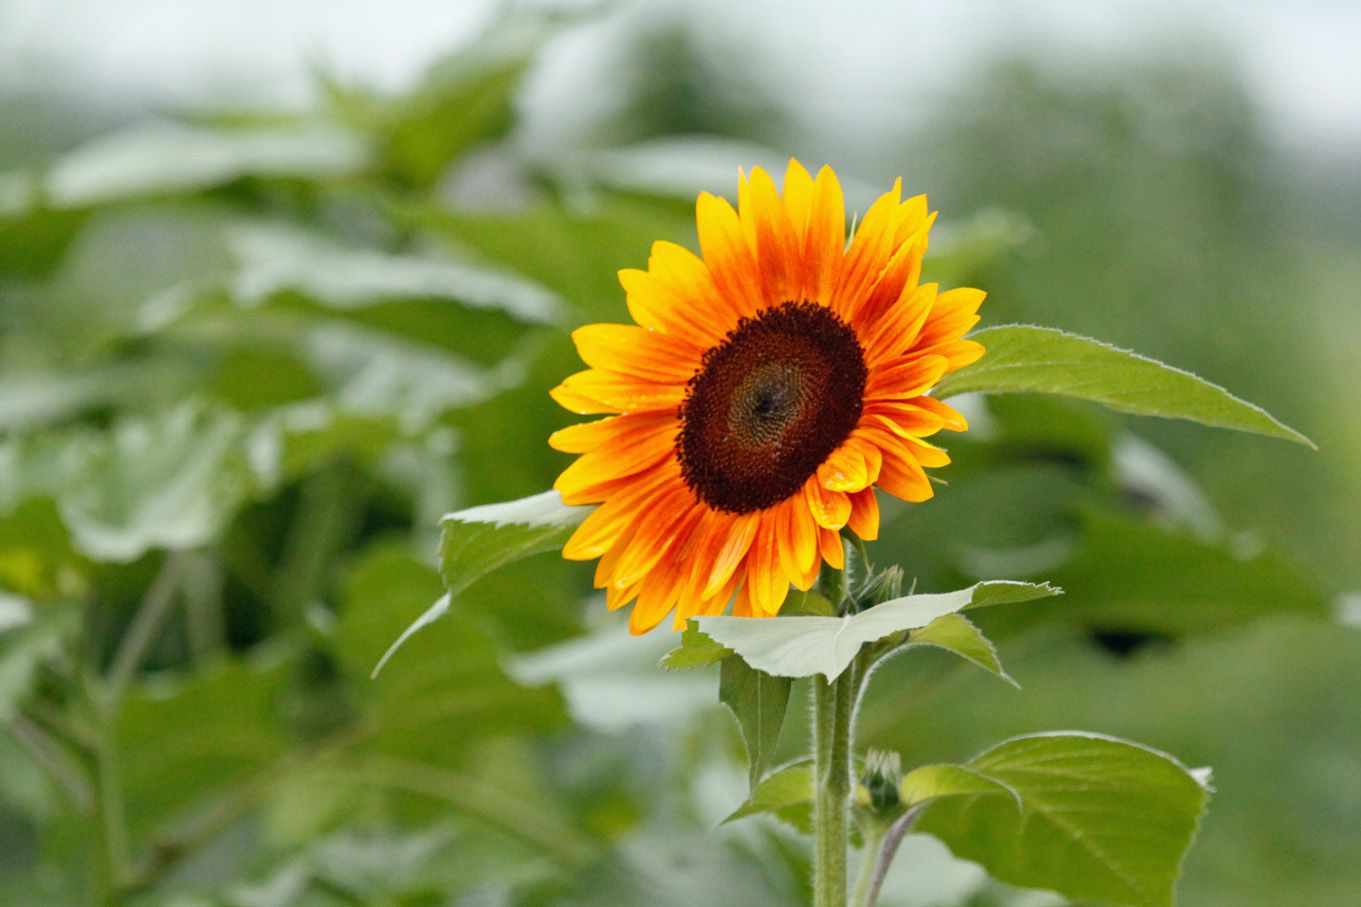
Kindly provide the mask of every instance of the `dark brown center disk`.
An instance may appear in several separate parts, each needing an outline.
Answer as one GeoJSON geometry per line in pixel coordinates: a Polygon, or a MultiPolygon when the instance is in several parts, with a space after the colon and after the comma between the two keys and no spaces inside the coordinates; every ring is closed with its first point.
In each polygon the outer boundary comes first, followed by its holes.
{"type": "Polygon", "coordinates": [[[852,329],[827,307],[808,301],[786,302],[740,322],[724,341],[708,351],[688,385],[686,398],[679,411],[682,426],[676,446],[684,480],[698,498],[714,509],[740,514],[764,509],[791,497],[853,430],[861,414],[867,374],[863,352],[852,329]]]}

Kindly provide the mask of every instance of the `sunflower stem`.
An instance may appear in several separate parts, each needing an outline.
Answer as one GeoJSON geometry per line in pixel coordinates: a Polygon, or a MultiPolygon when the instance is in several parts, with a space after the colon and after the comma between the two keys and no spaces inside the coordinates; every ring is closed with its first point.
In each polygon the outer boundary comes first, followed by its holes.
{"type": "Polygon", "coordinates": [[[849,801],[852,788],[851,729],[855,698],[857,668],[853,665],[831,682],[820,676],[814,678],[814,762],[816,786],[814,802],[814,907],[845,907],[847,900],[847,857],[849,841],[849,801]]]}

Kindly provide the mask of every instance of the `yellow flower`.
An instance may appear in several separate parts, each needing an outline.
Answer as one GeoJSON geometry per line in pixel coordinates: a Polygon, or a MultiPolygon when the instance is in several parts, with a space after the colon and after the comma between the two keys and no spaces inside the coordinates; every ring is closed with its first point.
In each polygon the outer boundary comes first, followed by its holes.
{"type": "Polygon", "coordinates": [[[982,291],[917,283],[933,217],[923,196],[901,201],[901,181],[873,204],[847,244],[842,188],[829,167],[813,178],[798,162],[789,162],[782,197],[769,175],[758,168],[740,182],[738,208],[704,192],[696,203],[701,257],[674,243],[655,242],[647,270],[623,270],[619,275],[635,325],[589,324],[572,335],[587,368],[552,390],[553,399],[576,414],[609,414],[609,418],[564,428],[549,439],[555,449],[579,455],[554,484],[567,504],[599,504],[563,548],[567,559],[600,559],[594,577],[612,609],[632,603],[631,632],[646,633],[674,610],[677,628],[690,616],[721,613],[731,601],[738,617],[778,614],[791,586],[809,589],[824,561],[836,570],[844,567],[839,531],[847,526],[865,540],[876,538],[880,522],[875,487],[909,501],[925,501],[934,493],[923,468],[945,466],[948,454],[923,440],[941,429],[966,430],[961,414],[926,395],[944,374],[980,358],[983,347],[962,337],[977,321],[982,291]]]}

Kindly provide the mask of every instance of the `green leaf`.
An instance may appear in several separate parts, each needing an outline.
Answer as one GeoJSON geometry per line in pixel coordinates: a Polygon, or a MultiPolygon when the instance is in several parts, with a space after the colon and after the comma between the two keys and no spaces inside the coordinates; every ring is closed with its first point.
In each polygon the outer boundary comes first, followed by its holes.
{"type": "Polygon", "coordinates": [[[975,796],[1000,795],[1012,798],[1018,811],[1024,808],[1020,795],[1007,784],[963,766],[944,764],[934,764],[917,767],[903,777],[899,785],[899,798],[906,808],[937,799],[955,796],[975,796]]]}
{"type": "Polygon", "coordinates": [[[603,626],[599,631],[514,657],[505,665],[509,674],[522,684],[554,684],[562,691],[574,720],[580,725],[613,734],[641,725],[684,726],[700,713],[711,708],[714,698],[714,678],[709,672],[679,672],[657,671],[657,664],[672,640],[662,632],[633,637],[614,624],[603,626]]]}
{"type": "Polygon", "coordinates": [[[1244,623],[1277,611],[1327,615],[1331,603],[1315,582],[1278,551],[1207,541],[1190,534],[1095,511],[1084,512],[1077,553],[1069,563],[1049,572],[1074,594],[1064,602],[1061,617],[1087,625],[1135,631],[1176,634],[1206,632],[1244,623]]]}
{"type": "Polygon", "coordinates": [[[399,414],[407,425],[426,422],[452,409],[480,402],[522,381],[522,366],[510,359],[491,369],[483,369],[439,349],[391,336],[381,331],[343,323],[331,323],[307,331],[298,339],[299,354],[311,368],[333,387],[333,396],[340,410],[364,415],[399,414]]]}
{"type": "Polygon", "coordinates": [[[280,227],[256,226],[235,229],[228,238],[240,268],[233,281],[233,296],[243,305],[254,305],[284,291],[293,291],[339,312],[361,309],[392,299],[434,299],[476,309],[497,310],[529,324],[554,323],[560,316],[560,298],[535,284],[502,271],[469,265],[442,257],[388,254],[370,249],[347,247],[304,232],[280,227]]]}
{"type": "Polygon", "coordinates": [[[42,609],[35,614],[30,603],[18,597],[0,592],[0,722],[7,723],[12,720],[17,709],[31,693],[40,675],[40,669],[47,664],[60,664],[64,653],[63,647],[76,625],[79,615],[76,609],[62,606],[42,609]]]}
{"type": "Polygon", "coordinates": [[[822,674],[831,681],[841,674],[864,646],[906,630],[925,627],[938,617],[968,608],[1024,601],[1060,594],[1061,590],[1050,586],[995,580],[951,593],[904,596],[847,617],[781,617],[769,620],[718,616],[694,618],[701,630],[717,642],[733,650],[752,667],[776,676],[801,677],[822,674]]]}
{"type": "Polygon", "coordinates": [[[415,210],[409,215],[412,223],[527,276],[558,293],[579,308],[585,317],[617,320],[624,297],[616,275],[620,268],[640,266],[647,261],[652,242],[662,238],[681,239],[694,234],[694,204],[679,205],[672,202],[607,196],[587,212],[546,205],[511,214],[467,214],[444,206],[415,210]]]}
{"type": "Polygon", "coordinates": [[[383,149],[386,169],[404,181],[420,186],[434,183],[451,164],[476,145],[503,136],[514,123],[514,96],[539,44],[549,33],[548,24],[529,15],[497,22],[468,47],[435,62],[412,94],[396,103],[384,100],[371,110],[383,149]]]}
{"type": "Polygon", "coordinates": [[[0,430],[25,429],[59,422],[104,407],[142,402],[167,386],[184,380],[190,371],[176,362],[149,359],[105,364],[87,368],[66,368],[60,371],[0,374],[0,430]]]}
{"type": "Polygon", "coordinates": [[[769,812],[774,812],[807,803],[814,797],[814,767],[811,761],[805,760],[784,767],[763,778],[752,790],[747,800],[735,811],[724,819],[722,824],[726,824],[748,816],[769,812]]]}
{"type": "Polygon", "coordinates": [[[169,687],[149,684],[122,704],[116,731],[129,824],[134,837],[140,839],[162,823],[186,821],[214,795],[220,795],[264,769],[283,754],[287,744],[276,706],[285,674],[282,664],[261,668],[235,661],[219,663],[169,687]]]}
{"type": "Polygon", "coordinates": [[[964,768],[1015,791],[1023,806],[1019,812],[1010,798],[995,796],[948,797],[933,804],[920,821],[920,828],[942,839],[957,856],[977,861],[1002,881],[1027,887],[1052,889],[1070,898],[1144,907],[1168,907],[1182,861],[1193,839],[1209,793],[1202,779],[1171,757],[1139,745],[1099,735],[1069,733],[1014,738],[971,760],[964,768]]]}
{"type": "Polygon", "coordinates": [[[95,561],[130,562],[151,549],[189,549],[212,541],[255,486],[256,479],[246,459],[241,422],[230,413],[202,411],[192,406],[182,406],[146,419],[126,418],[116,422],[106,436],[72,438],[75,467],[66,486],[56,493],[60,511],[77,548],[95,561]]]}
{"type": "Polygon", "coordinates": [[[737,721],[748,753],[749,782],[754,789],[764,774],[776,750],[788,705],[792,683],[789,677],[775,677],[753,668],[739,657],[727,657],[720,665],[719,700],[731,710],[737,721]]]}
{"type": "Polygon", "coordinates": [[[387,650],[372,671],[375,676],[402,645],[414,634],[447,612],[453,598],[486,573],[523,558],[560,548],[592,508],[564,506],[558,491],[550,491],[513,501],[475,507],[446,515],[441,522],[442,534],[440,551],[441,572],[447,592],[403,631],[387,650]]]}
{"type": "Polygon", "coordinates": [[[1315,447],[1312,441],[1259,408],[1192,374],[1129,351],[1050,328],[1017,325],[985,329],[971,336],[988,350],[981,360],[944,377],[934,393],[941,399],[964,393],[1044,393],[1090,400],[1126,413],[1174,418],[1280,438],[1315,447]]]}
{"type": "Polygon", "coordinates": [[[733,654],[731,650],[714,641],[695,626],[688,624],[683,632],[680,645],[670,650],[660,661],[660,666],[666,669],[683,670],[707,666],[721,661],[733,654]]]}
{"type": "Polygon", "coordinates": [[[539,553],[560,549],[593,508],[564,505],[557,490],[513,501],[475,507],[449,514],[442,519],[441,572],[450,595],[456,595],[481,576],[508,563],[539,553]]]}
{"type": "Polygon", "coordinates": [[[959,614],[947,614],[939,617],[926,626],[911,632],[904,647],[919,646],[932,646],[952,652],[981,667],[1015,686],[1019,686],[1003,668],[998,658],[995,647],[971,621],[959,614]]]}
{"type": "Polygon", "coordinates": [[[137,128],[95,140],[60,159],[42,176],[36,195],[44,205],[59,209],[81,208],[145,197],[206,190],[247,176],[316,178],[340,176],[357,172],[366,164],[367,154],[358,137],[331,127],[245,131],[210,130],[180,126],[159,125],[137,128]]]}
{"type": "MultiPolygon", "coordinates": [[[[462,746],[499,734],[542,731],[566,723],[561,697],[551,688],[517,682],[502,668],[500,651],[474,621],[445,621],[407,646],[403,658],[390,666],[376,682],[361,681],[357,688],[365,695],[365,749],[400,758],[440,761],[462,746]]],[[[335,632],[335,652],[348,674],[356,679],[366,677],[388,641],[406,621],[403,615],[439,593],[440,581],[434,570],[417,560],[407,545],[384,543],[364,551],[349,572],[343,588],[344,608],[335,632]]]]}

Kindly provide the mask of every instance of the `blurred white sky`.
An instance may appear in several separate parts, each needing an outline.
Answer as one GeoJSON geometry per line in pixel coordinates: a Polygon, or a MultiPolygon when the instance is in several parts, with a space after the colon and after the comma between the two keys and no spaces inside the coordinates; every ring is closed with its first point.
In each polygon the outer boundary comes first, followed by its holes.
{"type": "MultiPolygon", "coordinates": [[[[891,0],[748,0],[691,0],[685,3],[641,0],[631,15],[681,11],[699,25],[729,35],[724,49],[751,40],[755,58],[783,70],[759,75],[780,80],[805,101],[807,115],[846,130],[871,126],[881,103],[917,89],[936,93],[1001,49],[1023,48],[1069,61],[1115,54],[1134,59],[1170,48],[1205,45],[1234,60],[1245,74],[1276,141],[1296,152],[1351,160],[1361,155],[1361,0],[1106,0],[972,0],[949,3],[904,3],[891,0]]],[[[221,97],[287,105],[304,102],[312,89],[311,68],[318,65],[343,77],[395,88],[414,77],[434,54],[474,35],[493,5],[482,0],[0,0],[0,86],[27,86],[56,77],[74,83],[93,97],[130,95],[150,104],[191,104],[221,97]]],[[[575,80],[601,77],[590,68],[619,26],[606,23],[560,41],[536,80],[531,98],[542,111],[562,110],[552,99],[591,93],[575,80]]]]}

